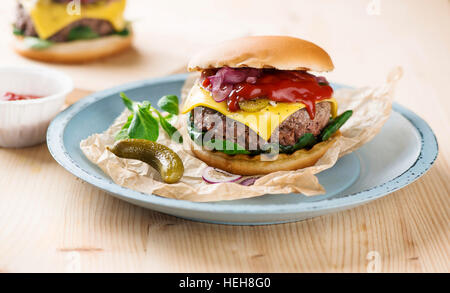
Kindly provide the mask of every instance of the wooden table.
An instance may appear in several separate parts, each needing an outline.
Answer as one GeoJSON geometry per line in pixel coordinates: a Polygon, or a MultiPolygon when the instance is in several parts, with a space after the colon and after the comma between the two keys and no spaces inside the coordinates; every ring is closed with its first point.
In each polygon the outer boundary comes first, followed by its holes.
{"type": "MultiPolygon", "coordinates": [[[[0,272],[352,272],[380,271],[385,272],[449,272],[450,140],[448,127],[450,123],[449,77],[450,27],[449,2],[444,0],[428,2],[418,1],[335,1],[229,1],[219,8],[213,1],[149,1],[129,0],[129,15],[135,22],[136,38],[135,49],[119,57],[84,66],[43,65],[63,70],[73,77],[77,87],[86,91],[76,91],[70,99],[75,100],[90,90],[98,90],[129,81],[170,74],[181,70],[191,54],[205,45],[224,39],[247,34],[289,34],[303,37],[322,45],[334,59],[336,70],[328,76],[331,80],[356,86],[376,84],[383,81],[392,67],[400,64],[406,73],[397,90],[396,100],[422,116],[434,129],[440,145],[440,154],[435,164],[427,174],[406,188],[366,205],[346,211],[296,223],[254,227],[212,225],[187,221],[134,206],[114,198],[69,174],[52,159],[45,145],[24,149],[0,149],[0,272]]],[[[8,38],[13,4],[11,0],[0,7],[0,36],[2,40],[8,38]]],[[[14,55],[8,46],[2,45],[0,49],[0,64],[39,64],[14,55]]]]}

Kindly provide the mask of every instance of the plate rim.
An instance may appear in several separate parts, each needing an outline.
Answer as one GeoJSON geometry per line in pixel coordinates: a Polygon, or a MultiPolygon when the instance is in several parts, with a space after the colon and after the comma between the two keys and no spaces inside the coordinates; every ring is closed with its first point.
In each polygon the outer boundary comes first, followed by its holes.
{"type": "MultiPolygon", "coordinates": [[[[83,169],[72,158],[65,148],[63,137],[67,125],[74,116],[94,103],[118,92],[132,90],[138,87],[148,86],[164,82],[179,82],[185,80],[188,74],[178,74],[162,77],[135,81],[91,94],[62,111],[51,121],[47,133],[47,145],[51,155],[59,164],[73,175],[94,186],[123,200],[144,202],[156,206],[174,209],[201,212],[228,214],[269,214],[310,212],[340,209],[365,203],[387,195],[408,185],[418,179],[431,168],[438,155],[438,143],[435,135],[430,126],[421,118],[409,109],[394,102],[393,109],[409,121],[417,130],[421,139],[421,150],[415,163],[404,172],[388,181],[368,189],[337,198],[328,198],[320,201],[281,205],[272,204],[258,205],[227,205],[225,201],[221,201],[222,205],[217,205],[216,202],[195,202],[162,197],[157,195],[140,192],[119,185],[113,182],[109,182],[83,169]]],[[[349,86],[339,85],[345,87],[349,86]]]]}

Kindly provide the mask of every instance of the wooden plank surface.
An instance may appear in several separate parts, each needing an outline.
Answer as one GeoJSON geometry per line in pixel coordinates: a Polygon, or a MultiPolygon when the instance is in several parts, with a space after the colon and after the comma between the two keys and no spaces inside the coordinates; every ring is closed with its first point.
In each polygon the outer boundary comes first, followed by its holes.
{"type": "MultiPolygon", "coordinates": [[[[450,22],[448,1],[434,1],[424,5],[422,1],[381,1],[380,14],[374,14],[366,7],[372,1],[349,1],[345,5],[334,1],[283,1],[283,6],[270,1],[234,1],[219,11],[208,1],[165,1],[161,2],[130,0],[130,14],[139,18],[139,11],[149,11],[150,16],[136,21],[136,49],[121,57],[84,66],[48,65],[71,74],[78,89],[67,100],[72,103],[93,90],[98,90],[129,81],[177,72],[182,68],[191,53],[211,42],[244,34],[273,33],[303,36],[324,46],[334,59],[336,71],[328,76],[333,80],[356,86],[381,82],[391,67],[401,65],[406,73],[395,94],[397,101],[422,116],[434,130],[439,141],[440,153],[434,167],[420,179],[403,189],[366,205],[349,210],[296,223],[251,227],[212,225],[187,221],[140,208],[116,199],[72,176],[52,159],[45,144],[27,149],[0,149],[0,272],[321,272],[449,272],[450,141],[448,127],[450,120],[449,82],[450,22]],[[255,13],[242,15],[239,9],[254,9],[255,13]],[[237,20],[233,23],[226,22],[230,14],[237,20]],[[169,16],[172,21],[161,24],[169,16]]],[[[0,50],[1,64],[38,65],[34,62],[14,56],[9,47],[1,45],[0,50]]],[[[11,1],[0,8],[0,16],[10,16],[12,6],[11,1]]],[[[2,17],[0,35],[5,38],[10,24],[2,17]]]]}

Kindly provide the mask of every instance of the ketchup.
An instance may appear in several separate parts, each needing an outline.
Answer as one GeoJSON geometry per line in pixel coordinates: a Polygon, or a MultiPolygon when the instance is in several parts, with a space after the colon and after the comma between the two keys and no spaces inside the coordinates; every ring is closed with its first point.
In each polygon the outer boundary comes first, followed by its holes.
{"type": "Polygon", "coordinates": [[[3,95],[3,99],[7,101],[13,101],[24,100],[28,100],[42,98],[41,96],[28,95],[24,95],[16,94],[11,92],[7,92],[3,95]]]}
{"type": "MultiPolygon", "coordinates": [[[[229,111],[235,112],[239,110],[239,101],[244,100],[249,100],[257,98],[265,98],[274,101],[291,103],[298,102],[303,103],[311,119],[314,119],[315,113],[315,106],[316,102],[322,100],[330,98],[333,94],[333,90],[328,83],[319,82],[317,77],[304,71],[264,70],[254,83],[243,82],[235,84],[233,89],[226,99],[229,111]]],[[[206,89],[210,89],[210,82],[206,77],[202,84],[206,89]]]]}

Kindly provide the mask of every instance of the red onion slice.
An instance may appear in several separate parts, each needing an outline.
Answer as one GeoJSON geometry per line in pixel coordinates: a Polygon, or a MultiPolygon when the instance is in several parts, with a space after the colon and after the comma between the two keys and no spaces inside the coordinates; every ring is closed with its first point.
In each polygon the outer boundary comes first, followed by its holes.
{"type": "Polygon", "coordinates": [[[211,85],[211,92],[213,97],[216,102],[221,102],[225,100],[230,94],[235,87],[236,84],[243,82],[247,82],[252,84],[256,83],[257,79],[261,75],[262,71],[261,69],[247,68],[237,68],[223,67],[216,72],[216,74],[205,78],[207,78],[211,85]]]}
{"type": "Polygon", "coordinates": [[[232,174],[222,170],[211,167],[207,167],[203,172],[202,177],[204,181],[211,184],[224,183],[231,182],[235,182],[241,179],[244,176],[232,174]]]}
{"type": "Polygon", "coordinates": [[[241,185],[248,186],[249,186],[253,185],[256,181],[256,180],[260,178],[261,177],[250,177],[245,179],[238,183],[241,185]]]}
{"type": "Polygon", "coordinates": [[[232,69],[228,67],[225,67],[219,70],[219,74],[223,74],[223,82],[229,84],[234,84],[239,83],[245,81],[245,80],[247,76],[246,72],[241,70],[236,69],[232,69]]]}
{"type": "Polygon", "coordinates": [[[260,77],[261,73],[262,73],[262,69],[250,68],[246,69],[245,68],[245,72],[247,73],[247,76],[252,77],[258,77],[256,78],[260,77]]]}
{"type": "Polygon", "coordinates": [[[224,86],[224,87],[215,91],[213,91],[213,99],[217,102],[221,102],[225,100],[230,94],[233,89],[234,88],[230,85],[226,86],[224,86]]]}
{"type": "Polygon", "coordinates": [[[328,86],[328,82],[326,78],[322,76],[317,76],[315,77],[317,82],[317,83],[322,84],[327,84],[328,86]]]}
{"type": "Polygon", "coordinates": [[[246,78],[246,82],[251,84],[255,84],[257,80],[257,77],[251,76],[250,76],[246,78]]]}

